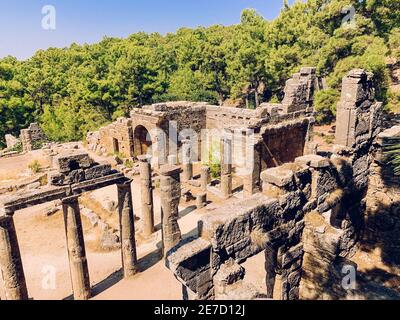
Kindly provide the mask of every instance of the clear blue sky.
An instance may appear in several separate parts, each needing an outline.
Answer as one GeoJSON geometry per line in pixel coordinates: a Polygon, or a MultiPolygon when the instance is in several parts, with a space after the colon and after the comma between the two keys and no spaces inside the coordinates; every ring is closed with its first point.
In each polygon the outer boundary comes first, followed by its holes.
{"type": "Polygon", "coordinates": [[[214,24],[221,24],[228,25],[238,23],[241,11],[246,8],[254,8],[267,19],[272,19],[278,15],[284,0],[96,0],[0,0],[0,58],[9,55],[13,55],[20,59],[25,59],[33,55],[36,50],[51,47],[65,47],[74,42],[81,44],[97,42],[105,36],[124,37],[139,31],[167,33],[176,31],[180,27],[208,26],[214,24]],[[43,16],[41,10],[44,5],[53,5],[56,9],[56,30],[45,30],[40,26],[43,16]]]}

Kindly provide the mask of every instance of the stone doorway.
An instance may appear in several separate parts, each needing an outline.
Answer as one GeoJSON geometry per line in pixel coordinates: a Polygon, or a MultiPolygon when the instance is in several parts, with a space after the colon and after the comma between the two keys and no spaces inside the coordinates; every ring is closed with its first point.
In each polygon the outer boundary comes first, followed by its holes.
{"type": "Polygon", "coordinates": [[[149,149],[151,148],[152,144],[151,137],[147,129],[143,126],[140,125],[135,128],[134,133],[134,152],[135,156],[144,155],[149,153],[149,149]]]}
{"type": "Polygon", "coordinates": [[[113,139],[113,151],[114,153],[118,153],[120,152],[119,143],[118,139],[114,138],[113,139]]]}

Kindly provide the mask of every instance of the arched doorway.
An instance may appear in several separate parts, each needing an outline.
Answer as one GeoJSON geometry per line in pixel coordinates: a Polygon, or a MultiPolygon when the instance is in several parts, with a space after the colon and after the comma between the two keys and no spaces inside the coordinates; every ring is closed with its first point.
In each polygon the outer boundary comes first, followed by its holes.
{"type": "Polygon", "coordinates": [[[140,125],[135,128],[134,133],[134,152],[135,156],[144,155],[142,154],[147,154],[152,145],[151,137],[148,131],[144,126],[140,125]]]}

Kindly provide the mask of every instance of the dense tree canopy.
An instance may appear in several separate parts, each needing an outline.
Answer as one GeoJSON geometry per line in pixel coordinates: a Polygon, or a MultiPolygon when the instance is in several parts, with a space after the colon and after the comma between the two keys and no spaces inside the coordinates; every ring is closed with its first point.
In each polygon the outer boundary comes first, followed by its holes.
{"type": "Polygon", "coordinates": [[[19,130],[34,120],[40,122],[46,133],[52,140],[63,141],[81,139],[87,132],[128,113],[131,108],[151,103],[172,100],[207,101],[218,104],[228,103],[253,108],[265,101],[279,101],[282,97],[282,90],[287,79],[302,66],[316,66],[318,75],[325,79],[326,88],[316,94],[316,108],[319,122],[333,120],[342,76],[351,69],[357,67],[364,68],[375,73],[378,97],[393,108],[400,108],[400,93],[390,91],[390,79],[386,62],[388,57],[400,60],[400,2],[389,0],[311,0],[284,7],[279,17],[268,22],[253,10],[245,10],[242,14],[241,21],[238,25],[191,29],[183,28],[174,33],[163,36],[159,34],[136,33],[126,39],[106,38],[94,45],[72,45],[68,48],[42,50],[26,61],[19,61],[10,56],[0,60],[0,147],[4,146],[3,137],[5,133],[18,134],[19,130]]]}

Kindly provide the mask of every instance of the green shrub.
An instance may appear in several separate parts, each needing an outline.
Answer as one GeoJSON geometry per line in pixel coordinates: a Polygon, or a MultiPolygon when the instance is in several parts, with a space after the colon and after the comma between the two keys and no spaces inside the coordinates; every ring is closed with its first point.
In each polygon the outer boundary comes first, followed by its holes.
{"type": "Polygon", "coordinates": [[[30,166],[28,166],[31,171],[36,174],[37,172],[38,174],[41,170],[41,166],[38,160],[34,160],[33,162],[28,165],[30,166]]]}
{"type": "Polygon", "coordinates": [[[210,169],[210,173],[212,178],[219,178],[221,173],[221,162],[220,145],[219,141],[213,141],[210,147],[208,161],[202,163],[205,165],[209,167],[210,169]]]}
{"type": "Polygon", "coordinates": [[[393,112],[398,113],[400,112],[400,91],[395,92],[397,91],[390,90],[389,93],[388,109],[393,112]]]}
{"type": "Polygon", "coordinates": [[[126,161],[125,159],[124,165],[129,168],[133,168],[133,167],[135,163],[133,160],[127,159],[126,161]]]}
{"type": "Polygon", "coordinates": [[[44,143],[44,141],[40,140],[35,140],[37,141],[33,141],[32,144],[32,149],[34,150],[38,150],[42,148],[44,143]]]}
{"type": "Polygon", "coordinates": [[[335,119],[336,113],[336,106],[339,99],[339,91],[332,89],[317,91],[315,95],[314,107],[316,114],[316,120],[318,124],[330,124],[335,119]]]}
{"type": "Polygon", "coordinates": [[[20,153],[23,151],[23,147],[21,142],[18,142],[15,146],[9,149],[9,151],[13,152],[17,152],[20,153]]]}

